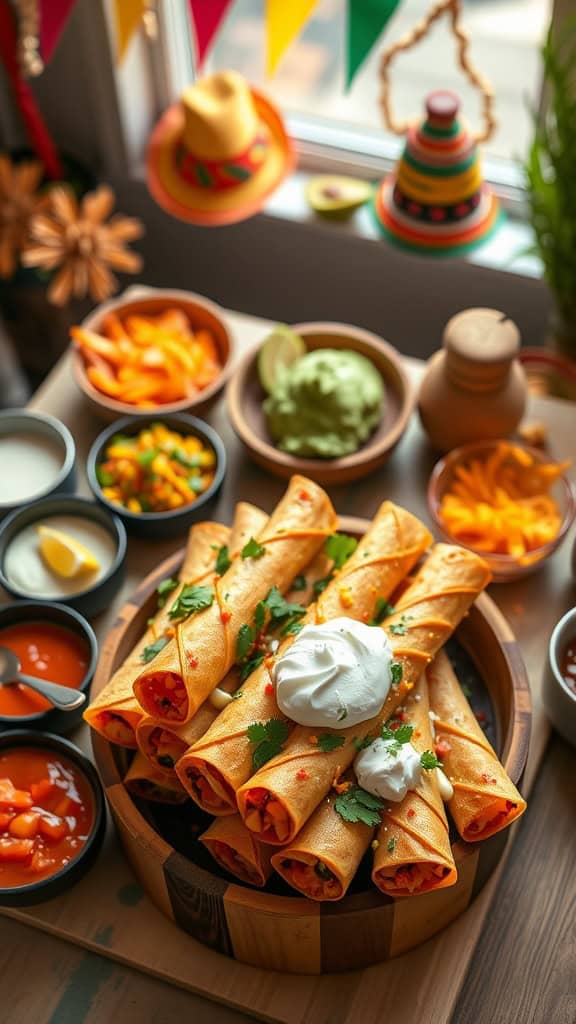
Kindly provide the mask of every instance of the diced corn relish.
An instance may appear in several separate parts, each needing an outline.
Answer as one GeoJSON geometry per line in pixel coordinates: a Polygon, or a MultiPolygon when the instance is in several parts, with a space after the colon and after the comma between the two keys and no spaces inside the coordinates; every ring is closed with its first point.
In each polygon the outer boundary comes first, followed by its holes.
{"type": "Polygon", "coordinates": [[[214,478],[216,459],[214,451],[205,445],[195,435],[183,435],[160,423],[152,423],[133,436],[118,435],[112,438],[96,471],[103,495],[110,501],[137,514],[171,511],[193,503],[211,484],[214,478]]]}

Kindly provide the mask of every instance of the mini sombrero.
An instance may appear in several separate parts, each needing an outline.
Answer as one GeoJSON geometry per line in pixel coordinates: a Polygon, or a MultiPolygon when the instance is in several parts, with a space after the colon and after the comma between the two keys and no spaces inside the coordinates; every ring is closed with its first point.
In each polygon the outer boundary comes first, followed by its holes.
{"type": "Polygon", "coordinates": [[[257,212],[295,164],[295,155],[280,114],[267,98],[251,87],[241,75],[233,71],[224,71],[200,80],[186,90],[180,100],[166,111],[153,130],[147,153],[147,172],[149,189],[158,204],[175,217],[196,224],[214,226],[232,223],[248,218],[257,212]]]}
{"type": "Polygon", "coordinates": [[[383,232],[392,241],[404,247],[429,253],[452,255],[466,251],[486,240],[500,221],[499,204],[492,190],[482,178],[477,145],[473,137],[458,121],[459,100],[453,92],[437,90],[428,96],[426,102],[426,117],[422,123],[409,129],[404,151],[395,171],[381,182],[375,195],[374,206],[376,217],[383,232]]]}

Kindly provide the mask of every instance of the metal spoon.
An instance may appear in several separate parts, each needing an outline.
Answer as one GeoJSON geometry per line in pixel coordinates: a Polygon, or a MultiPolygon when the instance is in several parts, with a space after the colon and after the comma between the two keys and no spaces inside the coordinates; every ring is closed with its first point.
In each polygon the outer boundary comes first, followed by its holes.
{"type": "Polygon", "coordinates": [[[0,646],[0,685],[12,685],[19,682],[28,686],[49,700],[54,707],[64,711],[71,711],[81,706],[86,700],[86,695],[78,690],[59,685],[36,677],[26,675],[20,672],[20,662],[15,653],[10,649],[0,646]]]}

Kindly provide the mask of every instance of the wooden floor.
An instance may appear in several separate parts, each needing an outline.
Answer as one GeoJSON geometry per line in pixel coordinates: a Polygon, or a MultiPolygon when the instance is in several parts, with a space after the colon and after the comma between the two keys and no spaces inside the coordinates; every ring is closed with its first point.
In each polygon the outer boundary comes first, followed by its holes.
{"type": "MultiPolygon", "coordinates": [[[[573,1024],[576,1020],[576,882],[575,859],[576,817],[575,752],[559,738],[552,739],[532,794],[530,812],[524,818],[452,1020],[453,1024],[573,1024]],[[513,949],[514,957],[501,955],[513,949]]],[[[241,1024],[251,1018],[199,998],[14,922],[0,918],[0,1018],[3,1024],[180,1024],[241,1024]]],[[[417,1022],[403,1020],[394,1024],[449,1024],[428,1018],[424,1006],[417,1022]]],[[[337,1019],[321,1020],[317,1024],[338,1024],[337,1019]]]]}

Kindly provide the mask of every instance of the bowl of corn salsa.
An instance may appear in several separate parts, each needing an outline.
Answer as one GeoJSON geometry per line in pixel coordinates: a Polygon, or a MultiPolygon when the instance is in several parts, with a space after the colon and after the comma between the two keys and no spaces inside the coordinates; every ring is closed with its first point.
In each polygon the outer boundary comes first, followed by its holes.
{"type": "Polygon", "coordinates": [[[89,482],[97,500],[116,513],[134,535],[161,538],[187,531],[192,523],[206,516],[214,503],[225,474],[226,458],[224,446],[219,436],[208,424],[192,416],[181,414],[159,418],[153,417],[144,424],[140,417],[127,417],[112,424],[98,436],[89,453],[87,467],[89,482]]]}

